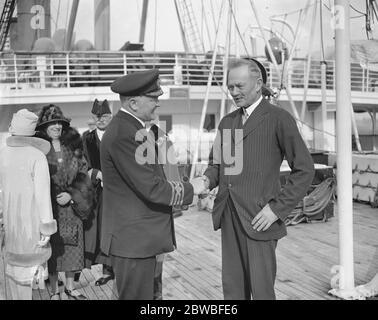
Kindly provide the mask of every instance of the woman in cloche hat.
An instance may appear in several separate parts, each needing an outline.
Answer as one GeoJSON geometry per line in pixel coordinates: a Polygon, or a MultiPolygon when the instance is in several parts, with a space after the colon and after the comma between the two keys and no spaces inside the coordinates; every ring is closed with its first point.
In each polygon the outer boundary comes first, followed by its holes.
{"type": "Polygon", "coordinates": [[[80,134],[70,126],[70,120],[64,116],[59,106],[51,104],[43,107],[40,113],[37,128],[40,136],[51,143],[51,149],[47,156],[51,179],[51,194],[54,218],[58,221],[58,231],[51,239],[52,255],[48,262],[50,281],[52,292],[51,299],[56,300],[61,299],[57,282],[59,272],[65,272],[66,279],[64,292],[71,299],[82,300],[87,298],[74,288],[74,274],[84,268],[84,242],[83,221],[92,213],[93,193],[90,180],[87,174],[87,164],[83,155],[83,148],[80,134]]]}
{"type": "Polygon", "coordinates": [[[34,137],[38,117],[33,113],[25,109],[21,109],[13,115],[9,130],[12,135],[6,139],[6,146],[0,150],[0,219],[4,224],[3,228],[5,236],[4,244],[0,238],[0,248],[4,246],[3,251],[5,258],[5,268],[6,298],[14,300],[32,300],[32,287],[44,288],[44,281],[47,276],[47,261],[51,255],[50,236],[57,231],[57,223],[53,218],[50,194],[50,180],[47,160],[45,156],[50,150],[50,144],[42,139],[34,137]]]}

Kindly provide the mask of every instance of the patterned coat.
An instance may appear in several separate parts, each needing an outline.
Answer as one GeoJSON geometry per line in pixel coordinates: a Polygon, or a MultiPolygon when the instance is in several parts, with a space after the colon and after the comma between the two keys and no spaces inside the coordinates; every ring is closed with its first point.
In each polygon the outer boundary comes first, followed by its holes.
{"type": "Polygon", "coordinates": [[[108,126],[101,142],[100,151],[104,187],[103,196],[103,213],[101,239],[101,248],[104,254],[130,258],[142,258],[151,257],[163,253],[173,251],[175,246],[174,227],[172,213],[172,205],[191,204],[193,197],[193,188],[190,184],[177,181],[169,181],[165,179],[163,168],[158,164],[155,149],[155,144],[153,139],[145,141],[141,138],[148,135],[139,121],[129,114],[120,110],[108,126]],[[145,146],[149,146],[149,153],[152,157],[154,164],[142,164],[141,153],[145,146]]]}
{"type": "Polygon", "coordinates": [[[72,271],[76,271],[84,268],[84,243],[83,220],[87,219],[92,212],[92,208],[94,199],[92,186],[87,173],[87,164],[83,156],[82,151],[80,135],[76,130],[69,128],[65,135],[61,140],[61,152],[55,152],[53,146],[47,156],[51,179],[51,195],[54,217],[58,223],[58,232],[51,239],[52,251],[52,255],[48,262],[49,272],[72,271]],[[71,195],[73,202],[62,206],[57,203],[56,199],[57,195],[62,192],[66,192],[71,195]],[[68,226],[71,233],[77,238],[77,244],[68,244],[64,238],[63,229],[68,226]]]}

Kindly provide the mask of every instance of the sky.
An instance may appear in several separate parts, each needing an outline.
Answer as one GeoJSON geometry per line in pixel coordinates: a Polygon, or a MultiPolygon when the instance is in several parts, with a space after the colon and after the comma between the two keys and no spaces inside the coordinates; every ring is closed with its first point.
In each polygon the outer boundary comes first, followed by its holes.
{"type": "MultiPolygon", "coordinates": [[[[259,18],[264,27],[282,32],[288,43],[292,43],[294,39],[293,35],[283,23],[277,22],[272,23],[270,19],[273,15],[282,15],[277,18],[287,22],[295,32],[299,20],[300,10],[310,4],[308,12],[299,28],[298,49],[297,56],[305,56],[308,51],[310,37],[312,44],[312,51],[320,51],[320,16],[318,12],[314,34],[311,34],[311,18],[314,6],[315,0],[254,0],[259,18]]],[[[179,25],[173,0],[149,0],[144,50],[169,51],[184,51],[179,25]]],[[[118,50],[126,41],[138,42],[141,15],[143,0],[110,0],[111,23],[110,40],[112,50],[118,50]]],[[[264,43],[259,30],[253,29],[257,24],[249,0],[235,0],[235,16],[239,30],[243,37],[244,41],[240,40],[234,26],[231,32],[231,51],[235,53],[239,50],[241,54],[245,53],[245,46],[251,54],[251,46],[250,35],[254,35],[257,40],[257,55],[264,55],[264,43]]],[[[186,0],[192,5],[198,28],[203,36],[206,51],[213,49],[215,34],[215,26],[218,20],[222,0],[186,0]],[[211,42],[206,32],[206,22],[209,26],[211,42]]],[[[87,39],[94,43],[94,0],[80,0],[75,28],[76,40],[87,39]]],[[[53,24],[53,29],[66,27],[68,23],[70,6],[73,0],[51,0],[53,24]]],[[[334,45],[333,34],[330,22],[331,16],[330,9],[334,2],[330,0],[323,0],[323,35],[324,47],[334,45]]],[[[351,9],[351,39],[367,39],[364,27],[365,20],[355,11],[351,9]]],[[[224,47],[226,42],[227,10],[229,0],[226,0],[223,8],[219,34],[218,46],[224,47]]],[[[365,11],[365,0],[351,0],[351,4],[356,10],[365,11]]],[[[378,31],[374,30],[374,34],[378,39],[378,31]]]]}

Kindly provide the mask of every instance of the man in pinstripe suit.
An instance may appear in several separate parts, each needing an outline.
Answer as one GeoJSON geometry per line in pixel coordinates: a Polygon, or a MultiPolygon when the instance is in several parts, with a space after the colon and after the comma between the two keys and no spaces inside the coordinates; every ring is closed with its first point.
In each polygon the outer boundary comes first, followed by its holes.
{"type": "Polygon", "coordinates": [[[227,82],[229,90],[238,108],[237,110],[225,116],[220,123],[217,137],[210,154],[209,165],[203,176],[204,184],[211,189],[219,185],[219,190],[213,207],[213,221],[215,230],[221,228],[222,263],[222,278],[224,299],[258,299],[275,299],[274,285],[276,274],[276,256],[275,251],[278,240],[286,235],[285,218],[304,196],[313,179],[314,169],[312,158],[304,143],[293,118],[288,112],[269,103],[261,94],[263,86],[266,81],[266,71],[258,61],[253,59],[236,59],[230,62],[227,82]],[[285,157],[292,171],[286,184],[281,190],[279,177],[281,164],[285,157]],[[229,154],[229,150],[235,150],[234,158],[229,154]]]}

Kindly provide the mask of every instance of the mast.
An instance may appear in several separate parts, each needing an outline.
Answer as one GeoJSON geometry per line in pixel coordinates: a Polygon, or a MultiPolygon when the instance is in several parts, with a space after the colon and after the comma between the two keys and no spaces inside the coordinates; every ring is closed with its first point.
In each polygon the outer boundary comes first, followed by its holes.
{"type": "Polygon", "coordinates": [[[71,11],[68,28],[66,41],[65,42],[64,48],[65,50],[69,50],[71,49],[73,33],[74,28],[77,15],[78,8],[79,4],[79,0],[73,0],[71,11]]]}
{"type": "Polygon", "coordinates": [[[94,16],[94,25],[95,37],[94,41],[95,41],[94,45],[96,50],[110,50],[110,0],[95,0],[94,5],[95,9],[94,16]]]}
{"type": "Polygon", "coordinates": [[[190,176],[190,180],[194,178],[195,170],[195,165],[198,161],[199,149],[200,144],[201,134],[202,133],[206,115],[211,85],[213,77],[214,69],[216,61],[217,52],[218,46],[219,28],[223,11],[223,7],[226,0],[222,0],[221,8],[219,12],[218,24],[217,25],[214,43],[213,48],[213,53],[211,65],[209,72],[207,83],[206,92],[205,96],[201,115],[199,128],[197,136],[192,164],[190,176]]]}
{"type": "Polygon", "coordinates": [[[148,5],[148,0],[143,0],[142,16],[141,19],[140,28],[139,41],[140,43],[144,43],[145,34],[147,17],[148,5]]]}
{"type": "Polygon", "coordinates": [[[349,11],[350,0],[335,0],[334,14],[333,18],[335,31],[336,69],[336,128],[337,150],[337,186],[339,229],[339,266],[334,266],[332,271],[337,274],[333,280],[337,279],[339,283],[329,293],[344,299],[356,299],[358,296],[354,286],[354,267],[353,244],[353,216],[352,161],[351,124],[351,84],[350,61],[350,27],[349,22],[350,18],[349,11]]]}
{"type": "Polygon", "coordinates": [[[231,40],[231,27],[232,9],[233,1],[231,0],[229,1],[228,12],[228,17],[227,28],[225,46],[225,52],[223,62],[223,76],[222,91],[222,95],[220,111],[220,121],[224,116],[225,114],[226,104],[228,97],[227,81],[228,67],[229,56],[231,40]]]}

